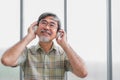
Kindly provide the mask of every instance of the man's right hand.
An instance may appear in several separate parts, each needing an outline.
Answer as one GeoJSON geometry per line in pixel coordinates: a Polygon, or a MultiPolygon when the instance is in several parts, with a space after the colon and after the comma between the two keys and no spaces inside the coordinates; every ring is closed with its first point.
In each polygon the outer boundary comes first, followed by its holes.
{"type": "Polygon", "coordinates": [[[36,21],[32,23],[28,29],[28,33],[27,36],[30,37],[28,38],[32,40],[36,38],[36,31],[34,30],[37,25],[37,21],[36,21]]]}

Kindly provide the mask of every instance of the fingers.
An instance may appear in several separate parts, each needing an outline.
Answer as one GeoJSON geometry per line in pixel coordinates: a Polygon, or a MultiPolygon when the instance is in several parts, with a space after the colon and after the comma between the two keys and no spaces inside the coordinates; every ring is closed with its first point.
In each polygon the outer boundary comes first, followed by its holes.
{"type": "Polygon", "coordinates": [[[64,30],[62,29],[60,30],[59,30],[61,38],[65,36],[66,34],[64,30]]]}
{"type": "Polygon", "coordinates": [[[66,38],[66,34],[64,30],[62,29],[58,31],[56,38],[56,40],[64,41],[66,38]]]}
{"type": "Polygon", "coordinates": [[[37,21],[34,22],[29,26],[33,28],[32,29],[36,26],[37,26],[37,21]]]}
{"type": "Polygon", "coordinates": [[[32,23],[31,26],[36,26],[37,25],[37,21],[36,21],[32,23]]]}
{"type": "Polygon", "coordinates": [[[29,31],[34,30],[34,27],[37,26],[37,21],[33,22],[29,27],[28,30],[31,30],[29,31]]]}

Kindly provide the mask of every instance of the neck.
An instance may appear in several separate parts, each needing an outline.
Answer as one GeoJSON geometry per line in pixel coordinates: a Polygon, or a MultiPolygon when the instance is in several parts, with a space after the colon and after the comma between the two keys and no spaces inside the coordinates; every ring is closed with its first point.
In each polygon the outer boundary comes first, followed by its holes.
{"type": "Polygon", "coordinates": [[[50,50],[53,44],[53,42],[47,42],[49,43],[43,42],[39,42],[40,45],[47,54],[50,50]]]}

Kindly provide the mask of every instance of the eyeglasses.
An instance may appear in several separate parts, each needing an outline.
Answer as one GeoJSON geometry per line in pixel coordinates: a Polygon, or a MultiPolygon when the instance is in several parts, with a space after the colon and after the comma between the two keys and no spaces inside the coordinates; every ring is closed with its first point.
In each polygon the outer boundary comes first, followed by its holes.
{"type": "Polygon", "coordinates": [[[54,22],[48,22],[48,21],[43,19],[43,20],[40,21],[41,26],[46,27],[48,24],[49,28],[55,29],[56,27],[57,29],[57,24],[54,22]]]}

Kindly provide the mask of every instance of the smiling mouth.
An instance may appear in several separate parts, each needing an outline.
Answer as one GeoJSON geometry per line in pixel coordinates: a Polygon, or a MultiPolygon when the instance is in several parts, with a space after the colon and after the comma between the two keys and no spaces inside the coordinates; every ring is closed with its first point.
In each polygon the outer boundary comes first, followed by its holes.
{"type": "Polygon", "coordinates": [[[41,33],[51,35],[52,33],[50,31],[46,30],[41,30],[41,33]]]}

